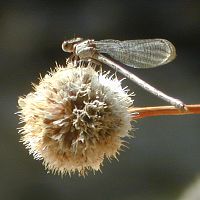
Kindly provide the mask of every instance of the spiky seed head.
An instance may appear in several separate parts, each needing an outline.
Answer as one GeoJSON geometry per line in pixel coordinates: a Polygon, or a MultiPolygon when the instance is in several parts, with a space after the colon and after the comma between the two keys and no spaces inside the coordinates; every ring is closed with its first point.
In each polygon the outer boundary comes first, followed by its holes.
{"type": "Polygon", "coordinates": [[[23,125],[20,129],[21,136],[21,140],[29,151],[33,155],[35,159],[41,159],[47,170],[56,173],[63,175],[69,173],[79,172],[80,175],[86,175],[88,170],[99,171],[105,157],[110,158],[115,157],[123,145],[123,138],[128,135],[131,128],[131,117],[127,110],[132,104],[132,100],[127,90],[122,88],[121,83],[114,75],[110,77],[109,73],[103,73],[100,71],[95,71],[91,64],[82,62],[75,68],[73,63],[68,62],[66,67],[57,66],[55,70],[49,73],[40,81],[38,85],[34,85],[34,91],[23,97],[20,97],[18,101],[19,107],[19,112],[20,119],[23,125]]]}

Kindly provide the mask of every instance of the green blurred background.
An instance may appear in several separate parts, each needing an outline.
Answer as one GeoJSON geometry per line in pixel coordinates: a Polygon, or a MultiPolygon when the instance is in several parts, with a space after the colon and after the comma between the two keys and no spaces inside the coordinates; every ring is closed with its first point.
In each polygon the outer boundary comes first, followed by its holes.
{"type": "MultiPolygon", "coordinates": [[[[200,172],[200,115],[186,116],[158,117],[143,119],[133,124],[136,128],[134,139],[129,139],[129,148],[119,156],[119,162],[115,161],[111,163],[105,161],[102,173],[90,174],[85,178],[80,178],[76,175],[62,178],[56,175],[47,174],[40,161],[34,161],[22,144],[18,142],[19,136],[16,129],[18,125],[18,117],[14,114],[17,110],[17,102],[18,96],[26,94],[31,91],[31,82],[38,83],[39,72],[43,77],[50,67],[55,67],[55,61],[61,64],[65,64],[65,59],[68,55],[61,51],[62,40],[71,38],[75,35],[98,40],[111,38],[121,40],[151,38],[166,38],[176,45],[177,57],[175,61],[165,66],[153,69],[146,70],[126,68],[171,96],[177,97],[189,104],[200,103],[200,95],[199,91],[200,81],[200,68],[199,64],[200,44],[200,1],[182,1],[177,0],[171,1],[119,0],[95,1],[97,0],[75,1],[22,1],[1,1],[0,6],[0,87],[1,91],[0,100],[1,109],[0,162],[0,200],[38,200],[42,199],[55,200],[101,199],[128,200],[177,200],[184,190],[195,178],[200,172]]],[[[164,102],[149,94],[126,79],[123,84],[128,85],[130,89],[136,93],[134,105],[139,106],[166,105],[164,102]]]]}

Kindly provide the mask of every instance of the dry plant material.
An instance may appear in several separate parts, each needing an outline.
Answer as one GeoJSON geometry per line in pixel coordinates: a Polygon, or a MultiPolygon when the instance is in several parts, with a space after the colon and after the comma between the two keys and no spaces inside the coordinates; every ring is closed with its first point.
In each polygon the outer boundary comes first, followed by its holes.
{"type": "Polygon", "coordinates": [[[148,117],[158,116],[167,115],[181,115],[196,114],[200,114],[200,104],[194,104],[192,105],[185,105],[184,109],[178,109],[173,106],[164,106],[146,107],[132,107],[128,109],[129,111],[132,115],[132,119],[136,120],[137,119],[148,117]]]}
{"type": "Polygon", "coordinates": [[[105,157],[109,159],[117,156],[123,145],[124,137],[129,136],[129,132],[132,128],[131,123],[131,116],[127,109],[132,105],[131,96],[126,88],[122,88],[121,83],[114,75],[110,77],[109,73],[96,72],[90,63],[81,62],[77,67],[72,63],[68,62],[66,67],[57,66],[55,70],[46,75],[40,81],[39,85],[34,85],[34,91],[23,97],[20,97],[18,102],[20,111],[18,113],[20,117],[22,125],[19,132],[21,133],[21,140],[29,151],[33,155],[35,159],[43,160],[46,170],[63,175],[67,173],[69,174],[77,172],[81,175],[85,175],[90,170],[95,171],[99,171],[105,157]]]}
{"type": "Polygon", "coordinates": [[[196,114],[200,114],[200,105],[185,105],[184,109],[178,109],[173,106],[167,106],[147,107],[139,108],[131,107],[133,102],[131,98],[133,94],[128,94],[128,88],[122,88],[121,83],[116,76],[108,73],[102,73],[102,71],[95,71],[96,63],[88,62],[70,62],[68,61],[66,67],[58,66],[43,78],[42,77],[38,85],[34,85],[33,92],[18,99],[20,122],[23,124],[19,130],[21,137],[21,141],[26,147],[35,159],[43,160],[43,163],[48,172],[56,173],[63,175],[78,172],[79,175],[86,175],[88,171],[98,171],[103,164],[104,158],[115,158],[124,145],[124,138],[130,136],[130,131],[132,130],[131,121],[142,118],[147,117],[166,115],[173,115],[196,114]]]}

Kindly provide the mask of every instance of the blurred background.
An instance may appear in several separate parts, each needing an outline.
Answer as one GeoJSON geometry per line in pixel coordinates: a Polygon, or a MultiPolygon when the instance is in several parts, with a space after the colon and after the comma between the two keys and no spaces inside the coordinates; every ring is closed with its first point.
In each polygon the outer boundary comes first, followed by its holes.
{"type": "MultiPolygon", "coordinates": [[[[17,104],[18,96],[25,95],[31,91],[31,82],[37,83],[40,72],[44,76],[47,71],[55,66],[55,61],[63,65],[68,55],[61,50],[61,44],[63,40],[78,36],[86,38],[103,39],[114,39],[125,40],[129,39],[162,38],[169,39],[177,48],[177,57],[175,61],[164,66],[146,70],[126,68],[161,90],[172,96],[177,97],[189,104],[200,103],[200,95],[199,91],[200,81],[200,68],[199,64],[200,44],[200,1],[184,0],[165,1],[155,0],[150,1],[140,0],[122,0],[98,1],[94,0],[76,1],[23,1],[1,1],[0,6],[0,65],[1,69],[0,78],[1,131],[0,138],[0,200],[34,200],[38,199],[59,200],[69,199],[74,200],[83,199],[130,200],[177,200],[183,192],[196,178],[200,172],[200,116],[167,116],[142,119],[132,125],[136,126],[135,138],[129,140],[129,148],[118,157],[119,161],[105,162],[101,173],[89,174],[85,179],[74,174],[71,178],[67,176],[62,178],[56,175],[47,174],[40,161],[34,161],[22,144],[18,142],[20,137],[16,130],[18,126],[18,117],[14,114],[17,110],[17,104]]],[[[134,84],[127,80],[122,83],[129,86],[130,90],[136,92],[134,106],[166,105],[166,103],[151,95],[134,84]]]]}

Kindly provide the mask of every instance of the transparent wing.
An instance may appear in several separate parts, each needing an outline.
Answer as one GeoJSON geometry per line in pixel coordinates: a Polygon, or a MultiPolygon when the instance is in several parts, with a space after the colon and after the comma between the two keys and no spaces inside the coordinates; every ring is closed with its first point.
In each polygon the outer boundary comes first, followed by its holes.
{"type": "Polygon", "coordinates": [[[166,64],[167,63],[173,60],[176,56],[176,52],[175,48],[172,43],[164,39],[155,39],[133,40],[121,41],[109,39],[105,40],[95,41],[96,47],[99,52],[108,54],[109,55],[113,58],[129,66],[136,68],[151,68],[166,64]]]}

